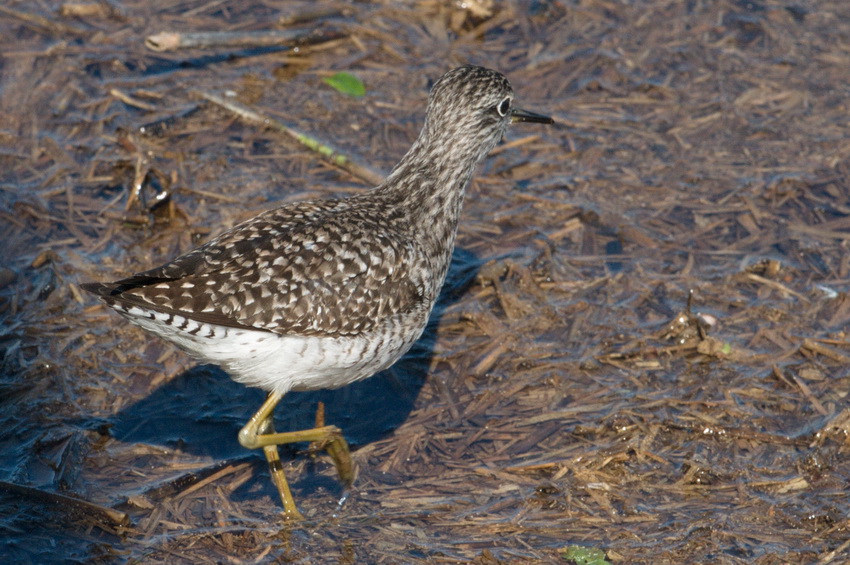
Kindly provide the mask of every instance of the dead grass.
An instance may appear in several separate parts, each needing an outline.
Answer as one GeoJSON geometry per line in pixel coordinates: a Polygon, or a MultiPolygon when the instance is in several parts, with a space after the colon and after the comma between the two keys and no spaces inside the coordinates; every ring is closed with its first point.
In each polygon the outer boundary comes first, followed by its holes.
{"type": "Polygon", "coordinates": [[[614,563],[841,563],[850,560],[847,484],[850,286],[850,183],[846,70],[850,64],[850,6],[840,0],[804,3],[756,2],[599,1],[480,4],[473,15],[450,2],[356,3],[310,17],[304,28],[331,25],[346,37],[294,53],[268,47],[153,53],[144,38],[165,31],[266,31],[310,4],[172,2],[144,2],[77,4],[11,2],[0,10],[0,345],[2,349],[0,494],[5,561],[395,563],[546,563],[559,561],[559,549],[576,544],[602,548],[614,563]],[[353,494],[335,518],[338,488],[324,456],[290,451],[288,473],[308,523],[287,527],[259,456],[241,451],[234,434],[261,398],[136,330],[80,294],[78,283],[143,270],[278,202],[351,193],[364,185],[289,140],[205,103],[193,93],[235,91],[237,100],[328,142],[373,169],[388,171],[418,133],[430,81],[464,61],[495,67],[510,75],[522,107],[554,115],[559,125],[542,131],[516,128],[481,170],[467,198],[455,267],[438,317],[416,351],[387,374],[322,395],[290,395],[279,415],[279,429],[307,426],[320,399],[355,446],[361,472],[353,494]],[[337,69],[356,73],[368,85],[365,99],[347,98],[324,86],[320,78],[337,69]]]}

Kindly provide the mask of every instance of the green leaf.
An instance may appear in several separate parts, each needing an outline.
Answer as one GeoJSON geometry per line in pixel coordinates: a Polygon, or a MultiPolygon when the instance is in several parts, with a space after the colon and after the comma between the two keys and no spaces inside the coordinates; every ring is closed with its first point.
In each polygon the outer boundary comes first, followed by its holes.
{"type": "Polygon", "coordinates": [[[347,94],[356,97],[361,97],[366,94],[366,89],[362,81],[357,77],[349,73],[343,72],[339,72],[334,75],[321,80],[343,94],[347,94]]]}
{"type": "Polygon", "coordinates": [[[605,558],[605,554],[603,550],[595,548],[574,545],[562,550],[562,555],[563,559],[571,561],[577,565],[610,565],[610,562],[605,558]]]}

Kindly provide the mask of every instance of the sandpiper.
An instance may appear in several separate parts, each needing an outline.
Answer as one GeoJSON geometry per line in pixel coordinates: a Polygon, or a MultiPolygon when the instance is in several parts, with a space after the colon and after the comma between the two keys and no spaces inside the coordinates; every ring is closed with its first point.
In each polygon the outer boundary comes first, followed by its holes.
{"type": "Polygon", "coordinates": [[[277,445],[296,442],[317,442],[331,455],[342,483],[349,487],[356,475],[342,431],[332,424],[307,430],[276,433],[272,421],[273,410],[286,392],[340,387],[383,371],[405,354],[422,333],[446,276],[454,245],[463,196],[474,169],[503,136],[511,122],[553,123],[551,118],[518,109],[513,104],[514,93],[504,74],[478,66],[463,66],[447,72],[431,89],[424,127],[411,148],[379,187],[353,197],[299,202],[267,211],[225,232],[200,247],[161,266],[112,283],[92,283],[81,285],[131,322],[176,345],[198,359],[220,365],[236,381],[268,391],[267,399],[238,434],[239,442],[248,449],[263,448],[287,517],[301,518],[284,475],[277,445]]]}

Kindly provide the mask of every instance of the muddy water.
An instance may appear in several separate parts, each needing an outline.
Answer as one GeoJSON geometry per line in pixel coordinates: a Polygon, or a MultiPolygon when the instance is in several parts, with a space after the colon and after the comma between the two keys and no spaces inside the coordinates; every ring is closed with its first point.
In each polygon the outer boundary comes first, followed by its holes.
{"type": "Polygon", "coordinates": [[[202,3],[177,0],[164,4],[13,3],[0,9],[0,347],[3,353],[0,386],[0,522],[4,532],[3,561],[269,561],[373,563],[552,563],[571,544],[603,549],[609,562],[733,563],[846,562],[848,391],[848,192],[845,81],[850,12],[839,0],[792,6],[768,2],[518,3],[461,7],[451,2],[329,4],[319,13],[308,3],[202,3]],[[304,445],[283,453],[305,524],[285,525],[261,455],[242,450],[234,435],[263,397],[143,334],[81,294],[78,284],[146,269],[279,202],[353,194],[371,183],[330,164],[286,135],[208,101],[210,93],[233,100],[336,147],[365,168],[387,172],[418,134],[429,85],[447,69],[467,61],[496,68],[510,76],[521,106],[553,115],[559,124],[544,131],[517,126],[482,167],[468,195],[449,285],[424,339],[405,360],[384,374],[342,390],[288,396],[278,410],[277,429],[310,427],[319,401],[352,443],[361,473],[345,505],[330,462],[304,445]],[[269,31],[300,14],[287,28],[313,34],[308,46],[220,45],[155,52],[144,41],[165,31],[269,31]],[[362,99],[340,94],[321,80],[339,71],[355,73],[367,87],[362,99]]]}

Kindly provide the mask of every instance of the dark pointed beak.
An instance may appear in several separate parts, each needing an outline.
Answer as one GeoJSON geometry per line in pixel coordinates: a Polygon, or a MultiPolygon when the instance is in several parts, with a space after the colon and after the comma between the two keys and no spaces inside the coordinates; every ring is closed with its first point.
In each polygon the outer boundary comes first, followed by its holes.
{"type": "Polygon", "coordinates": [[[511,109],[511,123],[524,122],[551,124],[555,121],[550,117],[523,110],[518,108],[511,109]]]}

